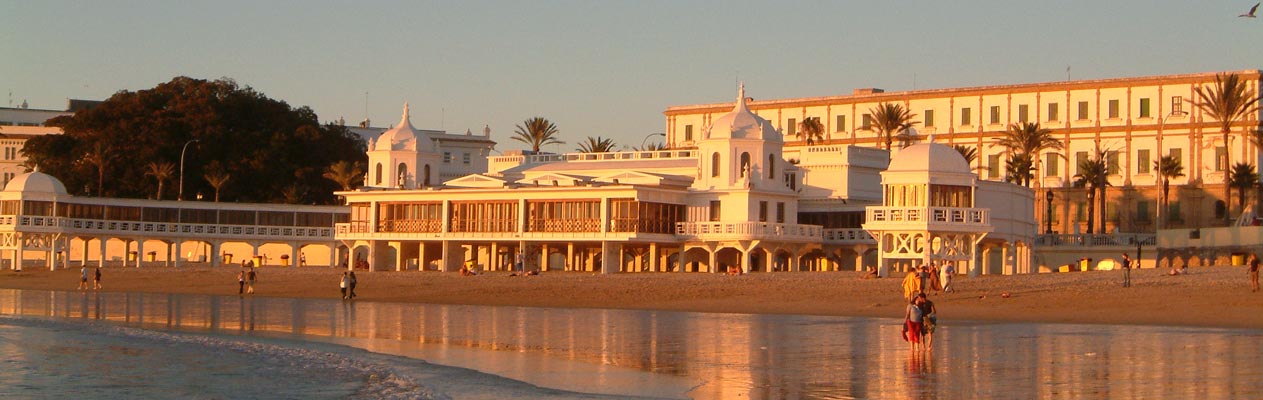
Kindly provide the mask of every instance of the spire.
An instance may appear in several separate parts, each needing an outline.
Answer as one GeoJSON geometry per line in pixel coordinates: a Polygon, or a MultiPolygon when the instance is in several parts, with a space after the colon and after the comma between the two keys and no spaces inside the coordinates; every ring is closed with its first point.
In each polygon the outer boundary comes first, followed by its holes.
{"type": "Polygon", "coordinates": [[[745,90],[744,87],[744,83],[743,81],[739,83],[738,99],[733,111],[738,111],[747,110],[745,90]]]}
{"type": "Polygon", "coordinates": [[[402,127],[407,126],[411,129],[410,118],[410,108],[408,102],[405,102],[403,109],[402,119],[398,125],[402,127]]]}

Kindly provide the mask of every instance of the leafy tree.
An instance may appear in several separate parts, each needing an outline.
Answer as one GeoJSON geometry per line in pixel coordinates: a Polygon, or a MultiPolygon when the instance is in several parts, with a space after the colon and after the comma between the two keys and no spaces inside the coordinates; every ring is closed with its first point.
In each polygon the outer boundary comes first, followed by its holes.
{"type": "MultiPolygon", "coordinates": [[[[337,203],[332,193],[338,186],[320,176],[325,167],[337,161],[366,161],[364,144],[359,137],[340,126],[320,124],[314,112],[306,107],[295,108],[282,101],[271,99],[248,87],[242,87],[230,79],[210,80],[177,77],[150,89],[118,92],[96,107],[51,120],[48,124],[61,127],[66,134],[33,137],[22,150],[31,160],[30,165],[55,176],[73,188],[96,183],[98,195],[140,198],[151,196],[161,182],[146,175],[148,163],[178,162],[183,145],[194,138],[200,143],[186,154],[184,173],[189,176],[206,176],[210,160],[220,160],[225,175],[234,177],[234,188],[229,195],[233,201],[279,202],[284,200],[283,188],[295,183],[313,189],[304,193],[303,203],[337,203]],[[99,147],[107,153],[128,161],[111,163],[110,157],[100,158],[95,150],[99,147]]],[[[195,192],[208,192],[212,186],[204,180],[191,180],[184,185],[195,192]]]]}
{"type": "Polygon", "coordinates": [[[823,141],[823,133],[824,129],[823,125],[820,121],[819,117],[808,117],[799,122],[797,127],[796,136],[799,138],[805,138],[808,146],[813,145],[817,141],[823,141]]]}
{"type": "Polygon", "coordinates": [[[909,129],[919,122],[912,119],[917,116],[897,103],[882,103],[869,110],[873,118],[872,126],[884,140],[888,151],[892,149],[893,141],[893,137],[909,129]]]}
{"type": "MultiPolygon", "coordinates": [[[[1106,157],[1107,151],[1098,151],[1094,157],[1083,161],[1078,166],[1080,172],[1074,176],[1074,186],[1085,188],[1090,197],[1095,196],[1097,200],[1101,202],[1103,208],[1105,193],[1105,187],[1109,185],[1108,180],[1108,167],[1106,157]]],[[[1090,234],[1094,232],[1094,220],[1096,205],[1096,201],[1089,201],[1087,212],[1087,229],[1086,233],[1090,234]]],[[[1100,224],[1102,233],[1104,230],[1104,217],[1102,216],[1100,224]]]]}
{"type": "Polygon", "coordinates": [[[363,163],[346,161],[339,161],[329,166],[322,176],[337,183],[343,191],[348,191],[352,190],[364,180],[365,168],[363,163]]]}
{"type": "Polygon", "coordinates": [[[1242,211],[1244,211],[1248,190],[1254,189],[1258,184],[1259,176],[1253,164],[1245,163],[1236,163],[1231,169],[1228,181],[1228,185],[1238,190],[1239,206],[1242,211]]]}
{"type": "Polygon", "coordinates": [[[582,141],[577,149],[580,153],[603,153],[615,151],[615,145],[611,138],[602,138],[599,136],[595,137],[588,136],[583,143],[582,141]]]}
{"type": "MultiPolygon", "coordinates": [[[[1170,180],[1176,178],[1185,176],[1180,158],[1173,155],[1166,155],[1155,161],[1154,168],[1162,179],[1161,184],[1162,197],[1161,204],[1162,210],[1169,210],[1169,196],[1170,180]]],[[[1166,215],[1164,211],[1164,220],[1166,215]]]]}
{"type": "Polygon", "coordinates": [[[157,180],[158,184],[156,195],[156,200],[161,200],[162,198],[164,183],[169,180],[175,173],[175,167],[173,163],[167,162],[152,162],[147,165],[146,176],[154,177],[157,180]]]}
{"type": "Polygon", "coordinates": [[[551,144],[562,144],[566,143],[556,138],[558,131],[557,127],[553,123],[542,117],[533,117],[516,126],[515,134],[512,139],[522,142],[531,146],[531,150],[536,153],[540,152],[541,147],[551,144]]]}
{"type": "MultiPolygon", "coordinates": [[[[1235,73],[1216,74],[1215,84],[1211,86],[1198,86],[1194,88],[1197,99],[1196,104],[1206,116],[1218,120],[1222,135],[1224,146],[1227,147],[1230,137],[1231,128],[1234,123],[1247,117],[1258,110],[1258,97],[1252,88],[1235,73]]],[[[1225,183],[1223,198],[1226,204],[1229,200],[1232,186],[1225,183]]],[[[1230,161],[1231,148],[1225,152],[1225,159],[1222,165],[1232,165],[1230,161]]],[[[1225,213],[1225,218],[1230,221],[1230,213],[1225,213]]]]}

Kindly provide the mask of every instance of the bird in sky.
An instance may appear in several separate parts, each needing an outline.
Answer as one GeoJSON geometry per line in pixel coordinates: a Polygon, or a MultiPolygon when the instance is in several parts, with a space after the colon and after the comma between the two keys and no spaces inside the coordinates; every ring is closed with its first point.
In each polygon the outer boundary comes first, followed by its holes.
{"type": "Polygon", "coordinates": [[[1261,3],[1256,3],[1249,11],[1249,12],[1245,14],[1239,15],[1239,17],[1256,18],[1255,14],[1261,3]]]}

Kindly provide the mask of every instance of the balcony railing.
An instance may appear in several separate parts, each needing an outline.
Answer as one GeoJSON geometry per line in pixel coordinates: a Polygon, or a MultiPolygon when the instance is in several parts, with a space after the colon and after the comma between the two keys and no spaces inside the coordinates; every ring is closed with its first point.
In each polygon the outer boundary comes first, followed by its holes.
{"type": "Polygon", "coordinates": [[[65,218],[61,217],[0,215],[0,226],[21,230],[26,229],[50,231],[66,231],[74,233],[85,233],[118,234],[133,233],[142,235],[196,237],[221,237],[225,236],[248,239],[279,239],[284,240],[305,239],[332,240],[334,236],[334,229],[329,227],[311,227],[208,224],[145,222],[65,218]]]}
{"type": "Polygon", "coordinates": [[[876,240],[866,230],[860,229],[823,229],[824,242],[830,244],[875,244],[876,240]]]}
{"type": "Polygon", "coordinates": [[[756,222],[684,222],[676,224],[676,235],[680,237],[699,239],[768,239],[798,241],[818,241],[822,236],[822,227],[818,225],[787,224],[756,222]]]}
{"type": "Polygon", "coordinates": [[[1044,234],[1037,236],[1036,245],[1043,246],[1073,246],[1077,247],[1094,246],[1129,247],[1134,247],[1138,243],[1143,246],[1155,246],[1157,242],[1155,234],[1139,233],[1132,234],[1125,233],[1121,234],[1044,234]]]}
{"type": "Polygon", "coordinates": [[[990,210],[983,208],[936,207],[868,207],[866,211],[866,223],[880,223],[884,222],[893,223],[944,224],[982,227],[990,225],[990,210]]]}

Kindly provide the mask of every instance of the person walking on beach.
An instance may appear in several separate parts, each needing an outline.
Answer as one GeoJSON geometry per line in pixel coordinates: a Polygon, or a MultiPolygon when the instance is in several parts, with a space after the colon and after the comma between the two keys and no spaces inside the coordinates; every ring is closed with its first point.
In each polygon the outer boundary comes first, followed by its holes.
{"type": "Polygon", "coordinates": [[[344,271],[342,274],[340,281],[340,288],[342,296],[344,300],[348,299],[347,290],[348,290],[349,282],[348,273],[344,271]]]}
{"type": "Polygon", "coordinates": [[[944,265],[942,270],[942,274],[943,290],[944,293],[949,293],[953,291],[951,285],[953,277],[955,273],[954,263],[949,262],[944,265]]]}
{"type": "Polygon", "coordinates": [[[102,276],[101,271],[99,266],[95,268],[94,278],[93,285],[93,290],[99,290],[103,288],[101,282],[102,276]]]}
{"type": "Polygon", "coordinates": [[[247,294],[254,294],[255,292],[254,286],[256,285],[257,275],[255,269],[251,268],[247,273],[247,294]]]}
{"type": "Polygon", "coordinates": [[[357,279],[353,270],[349,274],[349,291],[348,295],[350,299],[354,299],[356,296],[355,290],[357,283],[357,279]]]}
{"type": "Polygon", "coordinates": [[[916,351],[920,349],[922,325],[924,315],[917,302],[918,297],[914,297],[909,303],[905,312],[905,331],[904,336],[910,342],[912,351],[916,351]]]}
{"type": "Polygon", "coordinates": [[[936,309],[933,303],[922,293],[918,298],[919,306],[922,312],[923,317],[922,330],[921,332],[924,337],[924,347],[927,351],[932,350],[933,342],[933,336],[937,324],[936,309]]]}
{"type": "Polygon", "coordinates": [[[300,267],[306,267],[307,265],[305,254],[306,253],[300,253],[299,258],[299,263],[300,267]]]}
{"type": "Polygon", "coordinates": [[[1251,289],[1252,292],[1257,292],[1259,289],[1259,282],[1258,282],[1260,262],[1256,254],[1252,253],[1250,257],[1248,273],[1250,279],[1251,289]]]}
{"type": "Polygon", "coordinates": [[[245,271],[241,270],[238,275],[239,287],[239,295],[244,294],[245,280],[245,271]]]}
{"type": "Polygon", "coordinates": [[[909,271],[902,283],[902,287],[905,300],[910,302],[914,299],[916,294],[920,292],[920,279],[918,273],[915,271],[909,271]]]}
{"type": "Polygon", "coordinates": [[[1122,253],[1122,259],[1120,263],[1123,273],[1123,287],[1130,287],[1131,285],[1130,279],[1131,263],[1131,259],[1127,253],[1122,253]]]}
{"type": "Polygon", "coordinates": [[[86,265],[81,267],[81,281],[79,285],[78,290],[83,290],[87,288],[87,272],[86,265]]]}

